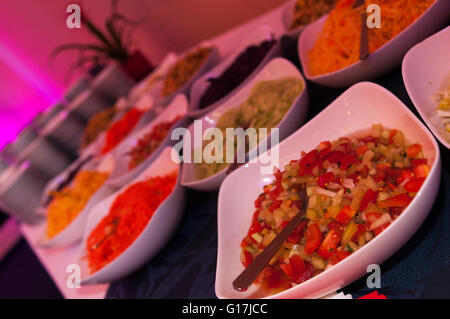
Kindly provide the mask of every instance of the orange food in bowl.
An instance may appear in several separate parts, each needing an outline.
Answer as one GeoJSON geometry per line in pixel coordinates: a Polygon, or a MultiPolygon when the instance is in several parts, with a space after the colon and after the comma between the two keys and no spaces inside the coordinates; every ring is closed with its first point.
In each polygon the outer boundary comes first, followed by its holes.
{"type": "Polygon", "coordinates": [[[176,184],[177,176],[177,171],[164,176],[153,177],[145,181],[139,182],[129,186],[126,190],[119,194],[113,203],[108,214],[100,221],[90,234],[86,242],[86,247],[88,266],[92,273],[102,268],[117,257],[134,242],[148,224],[158,207],[171,193],[176,184]]]}

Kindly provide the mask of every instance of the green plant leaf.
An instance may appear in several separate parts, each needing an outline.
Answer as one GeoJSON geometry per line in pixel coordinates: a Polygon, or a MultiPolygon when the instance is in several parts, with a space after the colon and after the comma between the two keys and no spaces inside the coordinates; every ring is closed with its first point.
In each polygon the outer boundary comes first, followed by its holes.
{"type": "Polygon", "coordinates": [[[90,44],[86,44],[66,43],[68,44],[63,44],[57,47],[51,52],[50,57],[52,59],[54,58],[62,52],[64,51],[71,50],[80,50],[84,51],[86,50],[95,51],[99,52],[106,53],[109,51],[103,47],[96,45],[90,44]]]}
{"type": "Polygon", "coordinates": [[[105,48],[110,49],[112,49],[113,45],[112,47],[110,40],[104,35],[102,31],[95,26],[89,19],[85,18],[83,18],[82,21],[91,33],[95,36],[102,42],[105,44],[105,48]]]}

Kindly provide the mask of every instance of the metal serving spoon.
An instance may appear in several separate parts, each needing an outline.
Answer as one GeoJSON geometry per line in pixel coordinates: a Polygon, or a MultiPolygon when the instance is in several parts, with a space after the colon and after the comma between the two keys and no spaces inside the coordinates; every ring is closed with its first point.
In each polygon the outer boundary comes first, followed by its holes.
{"type": "Polygon", "coordinates": [[[116,217],[118,218],[113,219],[111,223],[112,224],[111,227],[104,237],[96,243],[91,246],[90,249],[92,251],[96,250],[105,240],[115,233],[116,230],[120,220],[120,217],[116,217]]]}
{"type": "Polygon", "coordinates": [[[261,253],[259,253],[246,269],[233,281],[233,288],[239,291],[244,291],[254,282],[257,277],[277,252],[293,231],[301,222],[305,214],[306,209],[308,205],[308,198],[305,190],[303,187],[299,192],[300,199],[302,203],[302,207],[300,210],[284,228],[261,253]]]}
{"type": "MultiPolygon", "coordinates": [[[[360,48],[359,52],[360,54],[359,59],[362,60],[366,60],[369,55],[369,48],[368,31],[366,19],[367,19],[367,15],[365,10],[364,9],[361,15],[361,25],[360,44],[360,48]]],[[[365,4],[365,0],[358,0],[354,3],[353,7],[354,9],[359,7],[365,4]]]]}

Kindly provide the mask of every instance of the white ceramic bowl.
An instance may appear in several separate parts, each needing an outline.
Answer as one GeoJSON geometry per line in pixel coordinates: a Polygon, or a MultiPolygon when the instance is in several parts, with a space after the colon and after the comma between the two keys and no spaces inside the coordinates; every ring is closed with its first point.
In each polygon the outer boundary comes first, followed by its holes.
{"type": "Polygon", "coordinates": [[[164,77],[172,66],[177,60],[177,55],[173,52],[169,52],[159,64],[157,68],[144,79],[133,87],[130,91],[128,95],[128,100],[132,103],[138,100],[141,96],[145,94],[149,94],[157,98],[160,94],[162,87],[164,77]]]}
{"type": "Polygon", "coordinates": [[[432,99],[433,95],[442,90],[450,87],[450,26],[439,32],[413,47],[406,55],[403,61],[402,68],[403,79],[408,93],[417,110],[429,128],[444,146],[450,149],[450,133],[446,132],[441,120],[436,112],[437,102],[432,99]]]}
{"type": "Polygon", "coordinates": [[[81,93],[72,101],[67,105],[66,110],[72,113],[72,112],[76,114],[85,122],[86,122],[93,116],[99,112],[109,107],[110,107],[111,103],[107,101],[103,95],[99,92],[95,90],[90,89],[86,89],[81,93]]]}
{"type": "Polygon", "coordinates": [[[293,16],[294,8],[297,2],[297,0],[290,0],[285,3],[281,11],[281,20],[285,31],[284,34],[285,35],[292,37],[298,37],[298,36],[305,28],[305,26],[300,26],[295,28],[291,30],[290,28],[292,21],[293,16]]]}
{"type": "Polygon", "coordinates": [[[185,117],[187,111],[188,103],[187,99],[184,95],[180,94],[172,100],[172,101],[163,112],[156,117],[154,121],[145,126],[122,142],[119,147],[115,148],[112,154],[115,160],[114,170],[106,184],[115,187],[120,187],[128,183],[140,174],[158,157],[161,151],[171,144],[170,132],[177,127],[182,127],[188,124],[189,118],[185,117]],[[172,121],[178,116],[182,117],[177,122],[173,124],[166,137],[156,149],[141,163],[133,169],[129,171],[128,166],[130,157],[127,155],[143,136],[150,132],[155,126],[163,122],[172,121]]]}
{"type": "Polygon", "coordinates": [[[168,241],[177,228],[184,212],[185,193],[185,189],[180,186],[179,181],[180,175],[178,170],[178,180],[172,192],[159,206],[152,217],[150,221],[144,229],[129,247],[113,260],[102,268],[94,273],[90,273],[85,257],[85,253],[86,241],[91,232],[102,219],[107,214],[116,197],[132,184],[157,176],[164,175],[179,169],[179,165],[174,163],[171,159],[171,148],[169,147],[162,151],[159,157],[138,177],[130,183],[95,206],[90,215],[85,230],[81,247],[79,264],[81,268],[82,284],[92,284],[110,282],[118,279],[137,269],[159,252],[168,241]]]}
{"type": "MultiPolygon", "coordinates": [[[[275,58],[265,65],[258,74],[235,94],[215,109],[200,119],[202,126],[202,136],[207,129],[215,126],[221,115],[231,109],[237,107],[247,99],[252,88],[258,83],[262,81],[279,79],[280,78],[290,76],[297,78],[302,82],[303,89],[278,125],[280,141],[298,128],[303,122],[306,116],[308,105],[308,94],[305,80],[295,66],[288,61],[282,58],[275,58]]],[[[226,169],[216,174],[201,180],[196,179],[195,174],[195,163],[183,163],[183,169],[181,182],[183,186],[199,190],[217,190],[222,182],[226,175],[226,169]]],[[[194,123],[188,128],[192,142],[191,145],[194,145],[194,123]]],[[[256,155],[256,148],[249,152],[248,159],[253,159],[256,155]]],[[[182,141],[189,144],[188,139],[182,141]]],[[[186,144],[185,149],[189,149],[186,144]]]]}
{"type": "MultiPolygon", "coordinates": [[[[158,91],[154,93],[157,95],[157,100],[159,104],[163,105],[167,105],[175,96],[179,94],[183,94],[189,97],[191,87],[198,78],[217,64],[219,60],[219,54],[217,48],[212,44],[206,41],[194,47],[187,50],[182,54],[178,58],[174,64],[179,60],[183,59],[188,53],[194,52],[200,48],[205,47],[210,47],[211,51],[203,63],[195,73],[180,87],[174,92],[166,97],[162,96],[162,91],[164,82],[164,78],[158,91]]],[[[171,71],[169,69],[167,72],[171,71]]]]}
{"type": "MultiPolygon", "coordinates": [[[[279,145],[280,168],[293,159],[298,159],[302,150],[307,152],[315,147],[322,141],[336,139],[364,129],[370,128],[372,124],[381,123],[384,127],[401,129],[409,141],[420,143],[431,167],[430,173],[414,199],[397,220],[373,240],[345,259],[329,269],[299,285],[272,296],[270,298],[314,298],[324,296],[351,283],[365,274],[367,265],[372,264],[380,264],[398,250],[417,230],[429,212],[439,189],[441,166],[439,149],[435,140],[426,128],[401,101],[384,88],[369,82],[362,82],[351,87],[314,118],[279,145]]],[[[269,184],[273,179],[273,175],[260,175],[261,164],[247,164],[235,171],[226,178],[221,187],[218,200],[218,255],[215,291],[218,298],[249,298],[257,292],[254,284],[247,291],[242,293],[233,289],[232,282],[244,269],[240,262],[240,242],[246,236],[254,210],[253,202],[261,192],[263,185],[269,184]]]]}
{"type": "Polygon", "coordinates": [[[128,94],[129,90],[135,85],[135,81],[128,75],[118,63],[113,62],[108,65],[92,80],[91,87],[92,90],[101,93],[110,104],[114,103],[117,99],[128,94]]]}
{"type": "MultiPolygon", "coordinates": [[[[92,208],[102,200],[114,192],[114,189],[106,186],[105,182],[90,198],[86,204],[76,217],[60,232],[50,239],[47,237],[45,231],[42,235],[41,238],[37,244],[41,247],[47,248],[51,247],[68,245],[80,241],[82,238],[87,219],[92,208]]],[[[66,179],[67,175],[88,157],[84,157],[77,160],[59,175],[49,182],[45,189],[41,207],[37,210],[42,211],[46,211],[48,207],[43,207],[47,199],[47,194],[58,187],[61,182],[66,179]]],[[[111,155],[108,155],[102,158],[95,157],[85,163],[78,171],[79,172],[83,170],[93,170],[105,172],[109,172],[114,164],[111,155]]]]}
{"type": "Polygon", "coordinates": [[[273,31],[269,27],[264,25],[255,30],[246,40],[239,43],[234,51],[224,60],[208,72],[197,79],[192,86],[190,93],[189,116],[196,118],[208,113],[221,104],[230,96],[244,86],[253,76],[257,74],[262,67],[271,59],[281,54],[281,47],[279,39],[267,53],[256,69],[252,71],[244,81],[222,98],[206,107],[202,109],[199,108],[200,99],[208,88],[210,84],[208,80],[211,78],[217,78],[235,61],[237,57],[247,49],[250,45],[259,45],[264,41],[274,38],[273,31]]]}
{"type": "Polygon", "coordinates": [[[414,45],[436,31],[445,24],[448,18],[450,9],[450,2],[447,0],[436,0],[428,9],[425,13],[396,36],[384,45],[371,54],[365,61],[359,61],[337,71],[315,76],[311,75],[308,59],[308,52],[313,48],[328,15],[321,18],[306,27],[299,37],[298,46],[298,50],[303,72],[306,78],[311,81],[325,86],[334,87],[346,87],[360,81],[375,79],[391,70],[400,64],[405,53],[414,45]]]}

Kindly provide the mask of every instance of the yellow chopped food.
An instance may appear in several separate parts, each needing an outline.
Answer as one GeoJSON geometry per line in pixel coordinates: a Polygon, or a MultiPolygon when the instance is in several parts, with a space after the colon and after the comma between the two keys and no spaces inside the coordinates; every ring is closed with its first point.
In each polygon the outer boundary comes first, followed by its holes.
{"type": "Polygon", "coordinates": [[[164,81],[163,85],[162,94],[164,97],[168,96],[173,93],[188,81],[199,69],[207,58],[211,51],[211,47],[202,47],[197,50],[193,52],[188,53],[185,57],[177,61],[173,67],[169,71],[164,81]]]}
{"type": "Polygon", "coordinates": [[[60,232],[69,225],[82,210],[92,196],[102,185],[107,178],[109,174],[93,171],[85,170],[78,173],[73,182],[73,184],[64,188],[60,191],[52,192],[53,199],[50,204],[47,211],[47,231],[46,231],[48,238],[51,238],[60,232]]]}
{"type": "Polygon", "coordinates": [[[297,0],[297,1],[294,7],[292,19],[290,29],[294,29],[300,26],[305,26],[319,18],[330,11],[334,6],[338,0],[297,0]]]}
{"type": "Polygon", "coordinates": [[[105,131],[108,128],[114,117],[117,113],[117,110],[114,106],[105,110],[101,111],[92,117],[89,122],[84,131],[81,147],[83,149],[85,148],[93,142],[101,132],[105,131]]]}

